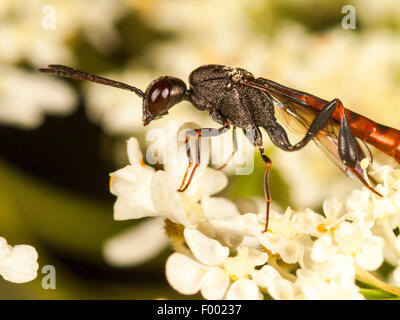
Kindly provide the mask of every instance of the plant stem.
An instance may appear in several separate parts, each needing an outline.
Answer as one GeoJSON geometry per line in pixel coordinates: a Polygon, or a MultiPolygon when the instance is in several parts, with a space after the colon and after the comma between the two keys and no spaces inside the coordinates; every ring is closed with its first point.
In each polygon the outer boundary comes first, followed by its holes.
{"type": "Polygon", "coordinates": [[[356,266],[356,279],[364,283],[380,289],[386,292],[388,292],[400,297],[400,289],[399,289],[388,284],[380,280],[373,275],[369,272],[358,266],[356,266]]]}

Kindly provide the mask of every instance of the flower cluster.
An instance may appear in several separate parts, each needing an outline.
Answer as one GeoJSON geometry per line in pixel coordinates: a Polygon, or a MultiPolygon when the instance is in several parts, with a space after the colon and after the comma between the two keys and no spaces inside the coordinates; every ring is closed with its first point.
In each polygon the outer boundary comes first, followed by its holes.
{"type": "MultiPolygon", "coordinates": [[[[323,202],[323,212],[317,213],[310,209],[294,211],[288,207],[283,214],[272,210],[268,232],[264,232],[265,220],[265,206],[259,202],[252,209],[240,208],[230,200],[213,196],[226,186],[227,180],[224,174],[202,164],[187,191],[183,193],[177,192],[186,166],[179,163],[166,163],[163,170],[157,170],[144,164],[137,140],[132,137],[128,142],[129,165],[111,174],[111,192],[118,197],[115,206],[115,219],[120,220],[147,217],[162,217],[165,221],[164,226],[165,232],[175,251],[166,261],[166,277],[173,288],[183,294],[193,294],[200,292],[205,299],[260,299],[267,297],[278,299],[363,299],[362,291],[355,280],[361,281],[398,295],[400,291],[377,279],[371,272],[379,269],[384,261],[396,267],[391,277],[393,282],[400,280],[400,238],[395,233],[400,224],[400,170],[387,165],[374,164],[370,172],[371,177],[378,183],[376,188],[384,197],[379,197],[365,188],[353,191],[344,202],[331,197],[323,202]]],[[[118,255],[113,253],[129,239],[114,242],[106,251],[108,258],[118,264],[118,255]]],[[[157,239],[161,222],[157,220],[158,229],[152,236],[157,239]]],[[[137,248],[145,250],[146,244],[141,243],[137,248]]],[[[122,253],[123,261],[129,260],[122,253]]]]}
{"type": "Polygon", "coordinates": [[[0,7],[0,123],[28,129],[36,128],[43,123],[45,114],[66,115],[74,111],[77,105],[77,96],[66,82],[32,72],[21,65],[27,64],[31,70],[52,63],[58,63],[73,64],[76,59],[70,40],[81,33],[100,51],[106,51],[114,47],[119,40],[119,36],[114,28],[114,24],[123,14],[123,2],[110,0],[98,0],[95,7],[91,0],[54,1],[50,4],[43,0],[34,1],[27,3],[3,0],[0,7]]]}
{"type": "Polygon", "coordinates": [[[28,129],[32,129],[38,127],[44,120],[46,114],[59,115],[65,115],[72,112],[77,101],[76,95],[71,88],[58,79],[47,78],[44,76],[31,73],[15,67],[1,65],[1,59],[0,62],[0,123],[28,129]],[[21,94],[21,88],[23,88],[23,94],[21,94]]]}

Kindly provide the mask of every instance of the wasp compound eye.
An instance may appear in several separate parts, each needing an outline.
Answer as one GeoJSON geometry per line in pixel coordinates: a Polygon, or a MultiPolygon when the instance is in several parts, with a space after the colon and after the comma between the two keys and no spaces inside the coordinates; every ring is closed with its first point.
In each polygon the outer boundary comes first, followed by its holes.
{"type": "Polygon", "coordinates": [[[159,118],[168,113],[168,111],[171,107],[180,102],[185,98],[186,94],[186,84],[181,80],[177,78],[167,76],[163,76],[150,83],[146,91],[145,98],[143,101],[143,120],[145,125],[149,124],[153,120],[159,118]]]}
{"type": "Polygon", "coordinates": [[[155,83],[150,90],[148,96],[148,111],[153,115],[158,115],[162,113],[167,105],[169,99],[170,93],[170,84],[166,81],[161,81],[156,83],[155,83]]]}

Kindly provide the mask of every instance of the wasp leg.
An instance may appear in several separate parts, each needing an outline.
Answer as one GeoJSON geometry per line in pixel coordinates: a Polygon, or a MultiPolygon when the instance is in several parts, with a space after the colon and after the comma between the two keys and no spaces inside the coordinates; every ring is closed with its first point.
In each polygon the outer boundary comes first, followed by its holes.
{"type": "Polygon", "coordinates": [[[258,127],[253,127],[252,129],[244,130],[247,137],[254,146],[259,148],[260,153],[263,161],[266,165],[264,176],[264,196],[266,203],[266,223],[265,227],[264,232],[266,232],[268,228],[271,198],[269,184],[269,175],[270,169],[272,162],[266,154],[263,146],[262,135],[258,127]]]}
{"type": "Polygon", "coordinates": [[[352,133],[345,114],[343,105],[340,100],[334,99],[323,107],[323,108],[314,119],[303,139],[294,146],[289,142],[286,131],[276,122],[269,123],[265,127],[273,143],[283,150],[291,152],[299,150],[306,146],[315,136],[318,132],[324,128],[334,111],[338,108],[341,115],[340,120],[340,125],[338,145],[339,156],[344,164],[349,167],[354,168],[357,164],[357,144],[353,134],[352,133]]]}
{"type": "Polygon", "coordinates": [[[184,192],[189,186],[196,170],[200,163],[200,143],[201,129],[196,129],[194,130],[195,134],[195,138],[196,156],[196,162],[192,171],[189,178],[188,182],[186,184],[186,180],[188,175],[189,170],[193,164],[189,142],[189,136],[188,133],[185,137],[185,145],[187,154],[189,161],[188,165],[185,172],[182,182],[178,190],[176,191],[180,192],[184,192]]]}
{"type": "Polygon", "coordinates": [[[293,152],[301,149],[306,146],[308,142],[312,140],[319,131],[324,128],[331,115],[336,108],[337,101],[335,99],[324,107],[322,111],[320,111],[311,124],[306,134],[302,140],[293,146],[289,141],[287,134],[285,130],[279,123],[275,122],[268,123],[265,128],[272,142],[278,147],[286,151],[293,152]]]}
{"type": "Polygon", "coordinates": [[[318,114],[311,124],[303,140],[294,146],[295,151],[303,147],[321,130],[325,127],[327,122],[330,118],[334,111],[338,108],[340,115],[340,125],[338,141],[338,149],[339,155],[342,161],[347,167],[354,168],[357,166],[358,156],[357,144],[354,136],[351,131],[344,109],[342,102],[338,99],[334,99],[323,108],[318,114]]]}
{"type": "Polygon", "coordinates": [[[327,122],[330,118],[333,112],[338,108],[340,115],[340,125],[338,141],[338,151],[340,158],[345,166],[371,191],[380,196],[382,196],[372,188],[364,178],[355,170],[358,160],[358,154],[357,143],[348,123],[344,108],[340,100],[334,99],[323,108],[315,118],[311,124],[304,138],[294,146],[291,145],[289,141],[285,130],[277,123],[272,123],[268,126],[265,127],[273,143],[285,151],[295,151],[304,147],[308,142],[312,140],[317,133],[324,128],[327,122]]]}
{"type": "Polygon", "coordinates": [[[185,137],[185,146],[187,155],[189,162],[187,167],[181,184],[178,190],[179,192],[183,192],[187,188],[183,189],[185,184],[188,173],[193,163],[193,162],[190,149],[189,141],[189,137],[187,134],[185,137]]]}
{"type": "Polygon", "coordinates": [[[259,149],[262,159],[266,165],[266,167],[264,175],[264,196],[266,203],[266,222],[264,232],[267,232],[268,228],[269,218],[270,208],[271,198],[269,184],[269,176],[270,168],[272,163],[269,157],[265,155],[264,147],[260,144],[259,149]]]}
{"type": "Polygon", "coordinates": [[[221,170],[225,168],[229,162],[233,157],[237,151],[238,149],[237,140],[236,131],[236,127],[233,127],[232,135],[233,143],[233,149],[231,154],[227,159],[222,166],[218,167],[217,170],[221,170]]]}
{"type": "Polygon", "coordinates": [[[188,158],[189,162],[184,175],[181,185],[177,191],[180,192],[184,192],[189,186],[192,180],[196,170],[200,164],[200,137],[211,137],[220,135],[224,133],[229,130],[229,127],[225,126],[218,129],[210,128],[205,128],[189,130],[186,134],[185,139],[185,145],[188,158]],[[189,136],[195,135],[196,160],[192,171],[187,182],[186,182],[189,171],[193,164],[193,161],[190,148],[189,141],[189,136]]]}

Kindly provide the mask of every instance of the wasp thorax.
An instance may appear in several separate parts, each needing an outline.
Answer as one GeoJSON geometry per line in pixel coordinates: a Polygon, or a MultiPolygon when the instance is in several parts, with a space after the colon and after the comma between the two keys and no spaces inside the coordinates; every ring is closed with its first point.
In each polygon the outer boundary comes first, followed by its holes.
{"type": "Polygon", "coordinates": [[[149,122],[162,116],[168,113],[168,110],[173,106],[183,100],[186,94],[186,84],[182,80],[173,77],[163,76],[153,81],[148,87],[146,91],[145,96],[143,103],[143,119],[144,125],[150,124],[149,122]]]}

